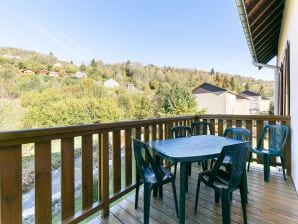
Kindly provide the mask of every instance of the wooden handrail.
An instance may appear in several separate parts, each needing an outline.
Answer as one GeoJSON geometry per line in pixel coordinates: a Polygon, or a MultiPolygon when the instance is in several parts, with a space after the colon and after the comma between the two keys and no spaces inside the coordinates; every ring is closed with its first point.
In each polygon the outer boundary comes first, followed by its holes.
{"type": "MultiPolygon", "coordinates": [[[[247,115],[213,115],[197,115],[161,118],[141,120],[104,123],[86,124],[73,126],[33,129],[0,132],[0,206],[1,210],[0,223],[21,223],[22,215],[22,187],[21,183],[22,173],[21,153],[23,144],[34,143],[35,147],[35,189],[35,215],[35,223],[51,222],[51,141],[57,139],[61,140],[61,211],[63,223],[76,223],[85,219],[98,210],[102,210],[104,216],[109,215],[109,205],[134,189],[136,172],[133,168],[133,162],[131,142],[131,136],[147,141],[158,139],[171,138],[171,127],[178,125],[191,126],[192,122],[202,120],[210,122],[212,126],[212,131],[217,135],[222,135],[225,127],[245,127],[255,134],[251,137],[257,139],[265,123],[283,123],[290,126],[291,116],[247,115]],[[75,213],[74,170],[74,139],[81,136],[82,170],[82,210],[75,213]],[[97,151],[98,171],[98,198],[96,202],[93,201],[93,160],[95,147],[97,151]],[[96,135],[98,144],[96,148],[93,140],[96,135]],[[113,189],[109,184],[113,183],[113,189]],[[125,177],[121,174],[125,173],[125,177]]],[[[291,166],[291,145],[289,140],[286,145],[286,161],[288,174],[290,174],[291,166]]]]}

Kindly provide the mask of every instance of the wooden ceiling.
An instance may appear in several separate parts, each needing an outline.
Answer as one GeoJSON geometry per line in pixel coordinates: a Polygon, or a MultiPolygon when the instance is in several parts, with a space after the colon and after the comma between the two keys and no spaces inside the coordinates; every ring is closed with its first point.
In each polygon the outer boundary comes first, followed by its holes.
{"type": "Polygon", "coordinates": [[[256,61],[260,63],[266,63],[272,59],[273,57],[277,55],[278,45],[279,36],[285,2],[285,0],[242,0],[242,4],[244,3],[247,24],[250,35],[250,40],[253,50],[253,56],[256,61]]]}

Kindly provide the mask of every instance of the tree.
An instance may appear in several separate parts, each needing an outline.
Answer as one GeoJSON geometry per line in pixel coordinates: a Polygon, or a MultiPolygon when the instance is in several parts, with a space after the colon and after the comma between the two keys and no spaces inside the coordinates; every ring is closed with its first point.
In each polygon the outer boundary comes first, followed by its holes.
{"type": "Polygon", "coordinates": [[[92,68],[96,68],[97,66],[97,64],[94,58],[92,59],[90,64],[92,68]]]}
{"type": "Polygon", "coordinates": [[[214,68],[212,68],[210,72],[211,75],[214,75],[215,73],[214,68]]]}
{"type": "Polygon", "coordinates": [[[84,72],[85,70],[86,72],[86,65],[85,64],[81,64],[79,70],[84,72]]]}
{"type": "Polygon", "coordinates": [[[158,111],[160,116],[167,116],[184,115],[194,113],[196,112],[196,104],[194,96],[187,89],[177,82],[176,82],[171,85],[169,84],[165,84],[161,86],[158,93],[157,92],[158,104],[158,111]]]}
{"type": "Polygon", "coordinates": [[[245,86],[245,91],[249,91],[250,88],[248,83],[246,81],[245,86]]]}

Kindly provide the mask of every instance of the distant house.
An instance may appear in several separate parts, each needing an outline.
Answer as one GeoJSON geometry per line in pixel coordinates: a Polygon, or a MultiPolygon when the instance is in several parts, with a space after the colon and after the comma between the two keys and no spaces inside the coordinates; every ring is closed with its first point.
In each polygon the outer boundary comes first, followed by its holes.
{"type": "Polygon", "coordinates": [[[55,68],[56,67],[62,67],[62,64],[60,63],[56,63],[52,66],[55,68]]]}
{"type": "Polygon", "coordinates": [[[29,69],[25,70],[22,72],[25,74],[35,74],[35,72],[29,69]]]}
{"type": "Polygon", "coordinates": [[[208,114],[249,114],[249,101],[246,97],[240,96],[224,89],[213,85],[208,83],[204,83],[193,90],[192,93],[196,99],[197,109],[200,110],[206,109],[208,114]]]}
{"type": "Polygon", "coordinates": [[[111,78],[109,79],[104,82],[104,86],[108,88],[112,88],[119,87],[119,83],[113,79],[111,78]]]}
{"type": "Polygon", "coordinates": [[[127,86],[127,89],[130,90],[135,90],[135,85],[133,83],[129,83],[127,86]]]}
{"type": "Polygon", "coordinates": [[[50,73],[49,71],[49,76],[54,77],[59,77],[59,74],[57,72],[51,71],[50,73]]]}
{"type": "Polygon", "coordinates": [[[247,90],[240,93],[239,95],[243,96],[249,99],[249,108],[250,114],[266,114],[269,112],[270,106],[270,99],[265,97],[262,97],[260,94],[250,91],[247,90]]]}
{"type": "Polygon", "coordinates": [[[11,60],[16,59],[20,59],[21,57],[17,55],[5,54],[2,56],[7,59],[13,59],[11,60]]]}
{"type": "Polygon", "coordinates": [[[71,76],[74,78],[86,78],[88,75],[86,73],[79,71],[75,73],[71,76]]]}

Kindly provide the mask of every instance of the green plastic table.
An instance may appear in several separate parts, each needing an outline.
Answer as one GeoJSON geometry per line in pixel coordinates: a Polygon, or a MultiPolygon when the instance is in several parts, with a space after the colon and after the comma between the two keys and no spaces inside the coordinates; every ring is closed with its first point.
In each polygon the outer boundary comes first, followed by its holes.
{"type": "Polygon", "coordinates": [[[179,224],[185,224],[185,201],[186,183],[187,167],[187,163],[192,162],[197,162],[202,160],[211,159],[218,157],[221,151],[224,146],[236,144],[242,142],[240,141],[231,139],[219,136],[209,135],[202,135],[198,136],[195,136],[183,138],[169,139],[163,140],[159,140],[148,142],[148,144],[157,155],[167,160],[180,163],[180,189],[179,212],[179,224]]]}

